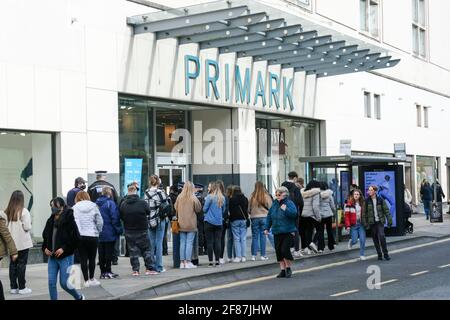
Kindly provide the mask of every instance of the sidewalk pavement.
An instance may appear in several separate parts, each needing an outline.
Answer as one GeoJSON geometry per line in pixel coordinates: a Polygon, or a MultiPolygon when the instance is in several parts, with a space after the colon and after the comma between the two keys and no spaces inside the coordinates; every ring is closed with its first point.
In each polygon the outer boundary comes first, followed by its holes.
{"type": "MultiPolygon", "coordinates": [[[[208,256],[200,256],[200,266],[195,269],[172,269],[172,255],[164,256],[164,265],[167,271],[158,275],[148,276],[142,275],[145,269],[141,258],[141,276],[132,278],[129,258],[121,257],[118,266],[113,266],[113,271],[121,276],[117,279],[101,280],[101,286],[97,287],[85,288],[81,290],[88,300],[107,299],[115,299],[135,294],[144,290],[184,279],[208,275],[220,276],[221,273],[236,270],[242,270],[243,275],[247,271],[252,270],[258,266],[272,265],[276,264],[275,253],[269,242],[267,242],[267,251],[268,261],[261,261],[259,255],[256,261],[251,261],[250,249],[251,239],[247,239],[247,262],[241,263],[227,263],[219,267],[208,268],[208,256]]],[[[27,284],[34,292],[29,295],[13,295],[9,294],[8,268],[0,268],[0,277],[3,283],[6,299],[11,300],[49,300],[47,281],[47,264],[36,264],[27,266],[27,284]]],[[[386,241],[390,243],[423,237],[441,238],[450,235],[450,215],[444,213],[444,224],[430,224],[422,214],[415,214],[410,220],[414,225],[414,233],[401,237],[388,237],[386,241]]],[[[321,255],[334,255],[340,252],[348,252],[346,240],[338,244],[333,252],[326,251],[321,255]]],[[[67,294],[58,286],[59,298],[63,300],[72,300],[72,297],[67,294]]],[[[372,238],[367,238],[366,247],[373,247],[372,238]]],[[[357,258],[359,245],[355,245],[352,250],[357,258]]],[[[298,259],[310,259],[318,255],[310,255],[298,259]]],[[[96,270],[97,276],[99,271],[97,266],[96,270]]]]}

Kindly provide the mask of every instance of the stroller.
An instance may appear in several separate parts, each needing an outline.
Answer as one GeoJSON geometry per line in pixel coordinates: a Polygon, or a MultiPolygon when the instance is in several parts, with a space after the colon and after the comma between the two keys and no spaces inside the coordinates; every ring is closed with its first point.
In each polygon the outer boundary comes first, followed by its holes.
{"type": "Polygon", "coordinates": [[[414,230],[413,229],[413,222],[412,224],[409,220],[410,216],[411,218],[412,210],[409,204],[405,202],[404,203],[404,220],[405,232],[408,233],[412,234],[414,230]]]}

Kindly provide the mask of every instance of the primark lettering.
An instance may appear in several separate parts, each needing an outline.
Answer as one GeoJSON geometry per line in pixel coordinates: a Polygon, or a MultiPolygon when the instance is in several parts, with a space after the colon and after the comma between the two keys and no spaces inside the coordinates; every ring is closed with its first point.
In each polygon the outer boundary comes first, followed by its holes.
{"type": "MultiPolygon", "coordinates": [[[[222,72],[217,61],[209,59],[206,59],[204,63],[205,92],[206,98],[211,98],[211,90],[216,100],[220,99],[223,93],[226,102],[231,102],[232,84],[234,84],[234,92],[235,102],[249,105],[251,104],[256,105],[260,100],[263,107],[267,107],[272,108],[274,105],[277,109],[281,108],[280,100],[281,90],[281,86],[283,86],[282,97],[282,106],[284,110],[289,107],[291,111],[294,109],[293,96],[293,78],[286,79],[283,75],[282,79],[276,74],[269,72],[267,83],[260,70],[257,74],[257,81],[255,89],[253,93],[253,100],[251,94],[251,74],[249,66],[244,71],[238,65],[234,66],[234,80],[230,79],[231,67],[228,63],[224,65],[225,92],[220,92],[217,83],[222,72]],[[266,97],[268,92],[269,98],[266,97]],[[266,89],[268,85],[268,91],[266,89]]],[[[202,67],[199,57],[191,55],[185,55],[184,61],[185,67],[185,95],[189,95],[191,92],[190,80],[197,79],[200,75],[200,71],[202,67]]]]}

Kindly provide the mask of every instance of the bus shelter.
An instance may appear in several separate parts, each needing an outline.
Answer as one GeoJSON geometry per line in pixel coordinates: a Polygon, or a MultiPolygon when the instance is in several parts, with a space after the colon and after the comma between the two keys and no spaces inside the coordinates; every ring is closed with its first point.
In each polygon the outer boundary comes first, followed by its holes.
{"type": "Polygon", "coordinates": [[[378,186],[378,195],[383,198],[388,206],[393,222],[392,227],[385,227],[386,235],[395,236],[405,235],[404,216],[404,166],[400,163],[404,163],[407,159],[391,157],[361,156],[346,155],[344,156],[333,156],[303,157],[299,158],[300,162],[305,163],[305,181],[308,182],[312,180],[327,182],[329,187],[333,192],[333,196],[336,204],[337,212],[334,219],[333,228],[335,228],[337,241],[342,238],[343,220],[343,209],[351,189],[356,187],[360,189],[364,197],[368,197],[368,188],[372,185],[378,186]]]}

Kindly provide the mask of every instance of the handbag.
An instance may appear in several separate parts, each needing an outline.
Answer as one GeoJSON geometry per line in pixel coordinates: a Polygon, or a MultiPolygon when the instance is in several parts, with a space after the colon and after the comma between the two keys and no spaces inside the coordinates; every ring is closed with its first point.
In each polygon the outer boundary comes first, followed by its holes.
{"type": "Polygon", "coordinates": [[[177,234],[179,234],[180,230],[180,228],[178,220],[178,212],[176,212],[176,216],[175,220],[173,220],[171,221],[171,225],[172,233],[177,234]]]}
{"type": "Polygon", "coordinates": [[[240,205],[239,204],[239,208],[241,212],[241,213],[245,219],[246,221],[246,228],[249,228],[251,224],[251,222],[249,218],[247,218],[243,212],[243,211],[240,205]]]}

